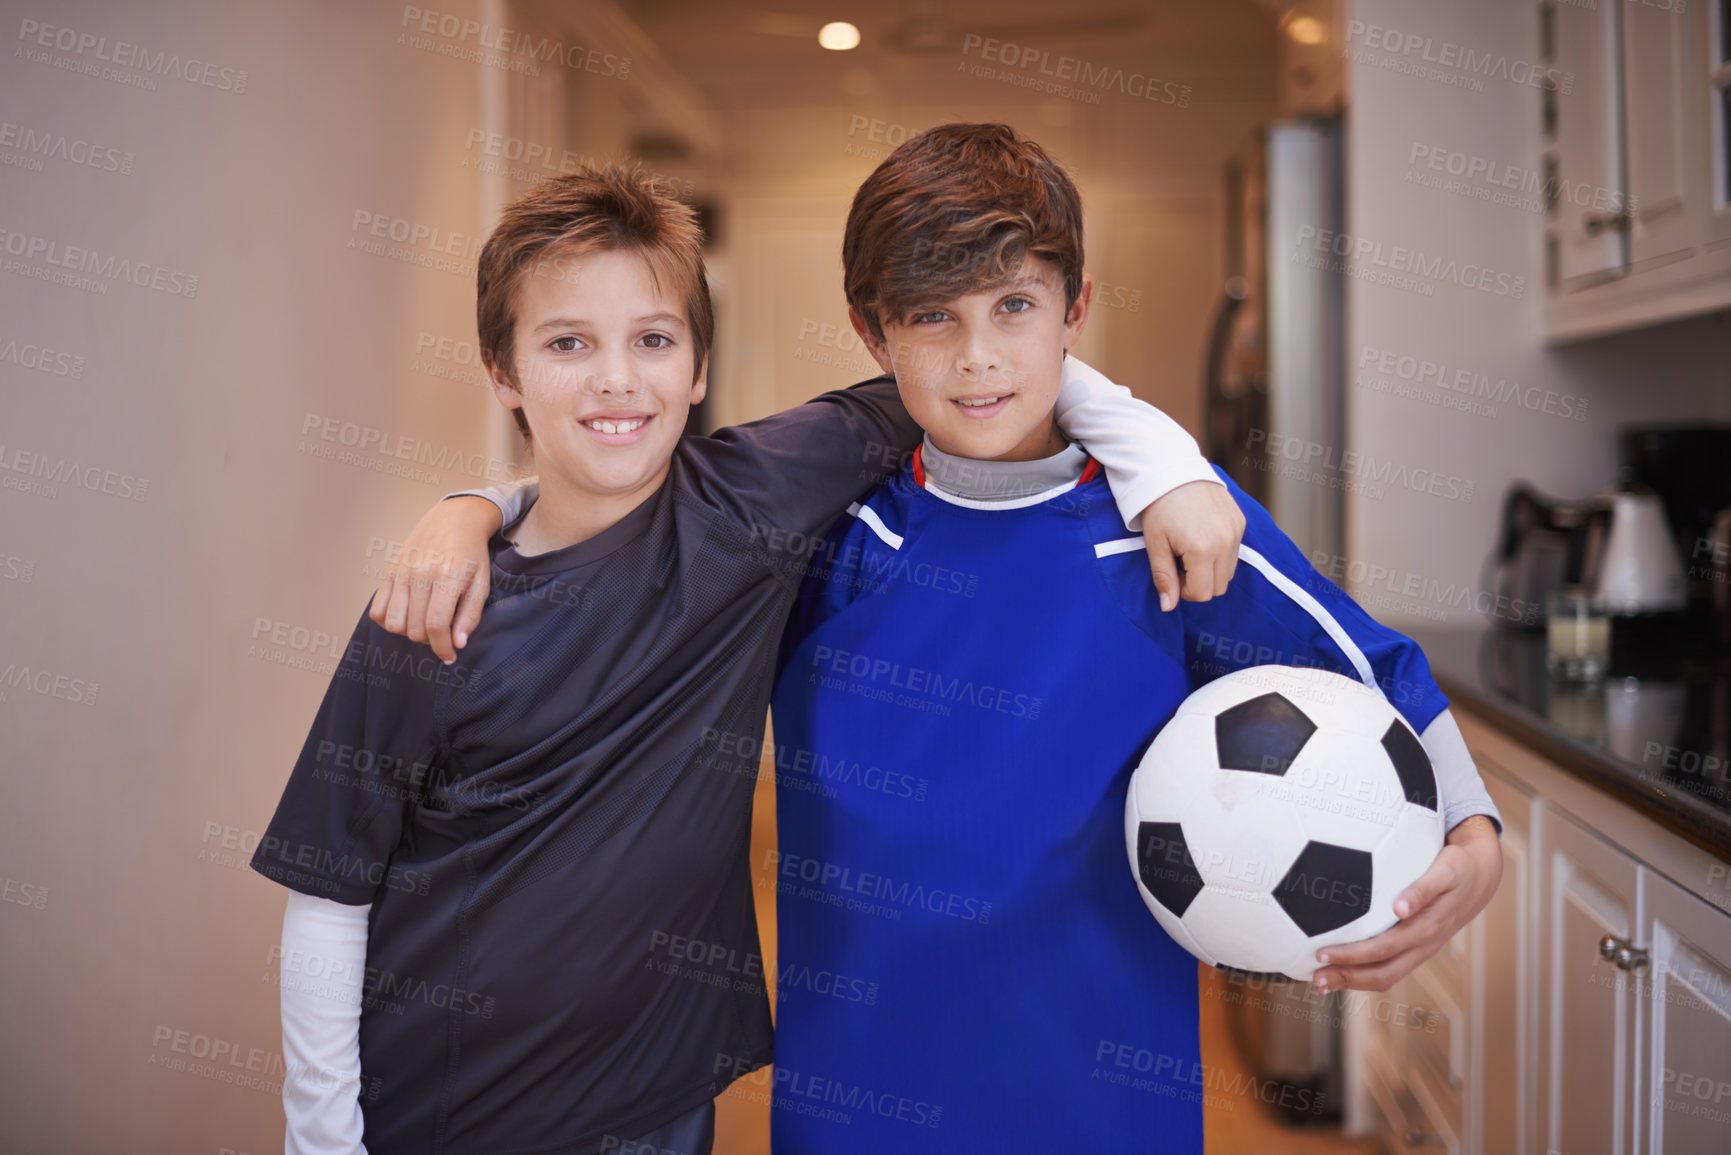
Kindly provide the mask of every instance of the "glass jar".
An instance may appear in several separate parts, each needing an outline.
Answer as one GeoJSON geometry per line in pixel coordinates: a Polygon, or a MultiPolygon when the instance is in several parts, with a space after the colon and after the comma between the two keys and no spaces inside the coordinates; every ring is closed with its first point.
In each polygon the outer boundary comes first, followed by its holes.
{"type": "Polygon", "coordinates": [[[1547,596],[1547,643],[1546,666],[1552,676],[1564,681],[1585,682],[1597,681],[1603,677],[1608,666],[1610,635],[1610,620],[1606,606],[1592,597],[1588,590],[1580,586],[1567,586],[1547,596]]]}

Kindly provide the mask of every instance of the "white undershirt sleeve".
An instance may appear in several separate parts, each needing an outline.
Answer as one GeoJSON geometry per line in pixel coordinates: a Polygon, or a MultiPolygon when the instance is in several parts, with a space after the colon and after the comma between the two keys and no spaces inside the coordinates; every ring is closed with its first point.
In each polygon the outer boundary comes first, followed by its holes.
{"type": "Polygon", "coordinates": [[[363,1118],[359,1100],[360,1078],[359,1030],[363,996],[370,905],[347,905],[291,891],[283,923],[279,979],[285,1064],[283,1099],[286,1120],[285,1155],[365,1155],[363,1118]]]}
{"type": "Polygon", "coordinates": [[[509,527],[521,519],[538,498],[538,475],[479,489],[462,490],[447,494],[442,500],[460,496],[471,496],[483,498],[492,502],[500,509],[504,526],[509,527]]]}
{"type": "Polygon", "coordinates": [[[1449,710],[1444,709],[1426,728],[1419,738],[1431,762],[1444,807],[1445,831],[1450,831],[1462,821],[1476,815],[1486,815],[1493,822],[1500,838],[1502,831],[1501,815],[1490,798],[1457,724],[1449,710]]]}
{"type": "Polygon", "coordinates": [[[1223,484],[1201,453],[1193,437],[1163,411],[1136,398],[1128,388],[1115,383],[1071,354],[1065,356],[1055,415],[1061,430],[1073,441],[1078,442],[1102,465],[1124,522],[1131,531],[1139,531],[1141,514],[1156,500],[1177,487],[1197,480],[1223,484]]]}

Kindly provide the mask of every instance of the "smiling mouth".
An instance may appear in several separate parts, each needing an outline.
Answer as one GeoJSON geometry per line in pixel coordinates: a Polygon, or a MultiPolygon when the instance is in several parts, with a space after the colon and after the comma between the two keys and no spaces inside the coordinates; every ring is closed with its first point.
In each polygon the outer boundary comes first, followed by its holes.
{"type": "Polygon", "coordinates": [[[647,417],[624,419],[591,419],[580,422],[595,432],[607,434],[625,434],[634,432],[647,422],[647,417]]]}
{"type": "Polygon", "coordinates": [[[1004,410],[1013,394],[1006,393],[994,395],[951,398],[951,402],[969,419],[983,420],[996,415],[1004,410]]]}

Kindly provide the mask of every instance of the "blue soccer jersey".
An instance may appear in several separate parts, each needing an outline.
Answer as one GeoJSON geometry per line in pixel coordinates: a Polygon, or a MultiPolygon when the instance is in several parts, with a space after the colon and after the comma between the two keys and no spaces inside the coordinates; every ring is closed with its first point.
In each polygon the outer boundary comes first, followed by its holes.
{"type": "Polygon", "coordinates": [[[778,803],[778,1004],[772,1146],[778,1155],[879,1155],[883,1152],[1203,1150],[1202,1100],[1212,1085],[1199,1055],[1197,962],[1165,934],[1140,899],[1125,850],[1123,817],[1128,777],[1154,735],[1195,687],[1230,670],[1263,663],[1313,664],[1376,684],[1420,733],[1446,705],[1416,645],[1375,622],[1313,568],[1257,504],[1227,481],[1248,522],[1238,571],[1226,596],[1161,612],[1140,537],[1130,536],[1092,466],[1078,483],[1010,502],[971,502],[925,486],[918,457],[834,527],[814,562],[785,642],[774,702],[778,803]]]}

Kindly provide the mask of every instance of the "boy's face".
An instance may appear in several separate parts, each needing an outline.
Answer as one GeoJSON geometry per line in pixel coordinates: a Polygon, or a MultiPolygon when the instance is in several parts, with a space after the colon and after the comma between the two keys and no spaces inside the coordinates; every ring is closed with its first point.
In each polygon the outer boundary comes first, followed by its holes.
{"type": "Polygon", "coordinates": [[[1085,276],[1076,302],[1066,308],[1062,277],[1054,263],[1029,255],[1006,284],[883,320],[884,340],[876,341],[862,317],[850,310],[853,325],[881,367],[895,376],[907,410],[941,451],[975,459],[1030,460],[1060,452],[1065,444],[1052,417],[1062,373],[1062,357],[1082,333],[1091,300],[1092,280],[1085,276]]]}
{"type": "Polygon", "coordinates": [[[644,257],[627,249],[564,254],[526,272],[516,289],[514,341],[516,384],[496,367],[489,369],[496,397],[508,408],[523,408],[531,428],[534,459],[545,488],[549,479],[569,490],[596,497],[629,498],[644,496],[662,483],[691,406],[703,399],[707,367],[694,367],[694,346],[684,307],[664,285],[658,288],[644,257]]]}

